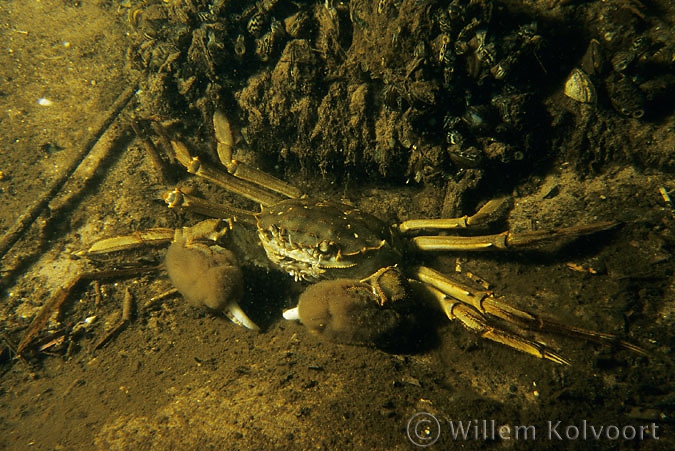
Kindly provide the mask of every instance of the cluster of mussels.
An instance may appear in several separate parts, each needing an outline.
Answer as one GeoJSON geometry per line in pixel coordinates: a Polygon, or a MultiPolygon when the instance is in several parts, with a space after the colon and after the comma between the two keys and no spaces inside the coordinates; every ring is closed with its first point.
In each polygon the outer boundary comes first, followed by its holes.
{"type": "MultiPolygon", "coordinates": [[[[129,10],[129,18],[136,35],[128,57],[134,69],[143,71],[143,104],[151,114],[176,117],[176,111],[187,112],[180,119],[208,125],[214,110],[226,110],[235,124],[240,124],[244,143],[274,165],[281,163],[297,168],[316,169],[329,176],[376,173],[392,179],[422,181],[467,168],[493,168],[533,159],[550,122],[544,112],[543,97],[561,86],[571,62],[549,48],[551,40],[534,14],[510,11],[506,5],[493,0],[355,0],[343,1],[237,0],[148,0],[129,10]]],[[[637,119],[642,116],[645,102],[637,101],[631,71],[652,46],[644,45],[625,56],[616,50],[613,60],[614,71],[606,81],[612,103],[619,111],[637,119]]],[[[576,69],[565,86],[566,94],[593,89],[588,70],[576,69]]]]}
{"type": "Polygon", "coordinates": [[[648,118],[655,119],[666,110],[672,110],[672,87],[675,82],[673,67],[675,63],[675,37],[670,29],[658,21],[649,25],[646,21],[642,21],[627,33],[625,23],[620,36],[612,29],[605,29],[600,39],[592,38],[585,53],[580,60],[578,66],[572,70],[564,86],[564,91],[567,96],[579,102],[589,104],[606,103],[623,116],[641,120],[649,111],[648,118]]]}

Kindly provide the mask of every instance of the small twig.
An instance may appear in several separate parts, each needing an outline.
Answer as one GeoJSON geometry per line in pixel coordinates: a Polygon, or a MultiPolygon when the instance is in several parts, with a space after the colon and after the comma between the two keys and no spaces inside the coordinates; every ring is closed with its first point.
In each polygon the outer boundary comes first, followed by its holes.
{"type": "Polygon", "coordinates": [[[90,280],[86,277],[91,273],[84,273],[72,279],[65,287],[59,287],[57,290],[43,306],[33,320],[17,348],[17,355],[21,355],[28,346],[47,323],[53,312],[60,308],[60,307],[67,298],[69,293],[83,280],[90,280]]]}
{"type": "Polygon", "coordinates": [[[121,320],[109,331],[94,345],[93,349],[97,350],[101,348],[111,341],[114,338],[131,323],[133,304],[133,296],[127,287],[123,304],[123,311],[121,320]]]}
{"type": "Polygon", "coordinates": [[[169,297],[179,292],[176,288],[173,288],[151,298],[142,306],[142,310],[147,310],[153,307],[156,303],[169,297]]]}
{"type": "Polygon", "coordinates": [[[150,157],[155,168],[163,184],[168,185],[170,180],[165,162],[161,157],[159,152],[154,144],[141,129],[136,119],[132,118],[131,121],[131,126],[135,134],[141,141],[146,152],[150,157]]]}
{"type": "Polygon", "coordinates": [[[20,356],[23,352],[33,341],[47,323],[52,314],[59,309],[68,298],[71,293],[80,283],[97,279],[110,279],[136,276],[143,273],[157,271],[158,267],[154,266],[149,268],[131,268],[97,272],[85,272],[75,277],[64,286],[58,288],[54,294],[50,297],[40,310],[27,330],[17,348],[16,354],[20,356]]]}
{"type": "Polygon", "coordinates": [[[100,282],[97,280],[94,281],[95,302],[95,307],[98,307],[97,308],[101,305],[102,301],[100,282]]]}
{"type": "Polygon", "coordinates": [[[64,399],[71,393],[74,388],[84,385],[86,383],[85,379],[76,379],[65,389],[61,395],[61,398],[64,399]]]}
{"type": "Polygon", "coordinates": [[[128,287],[125,293],[125,297],[123,301],[122,321],[127,322],[131,322],[132,318],[134,302],[134,297],[128,287]]]}

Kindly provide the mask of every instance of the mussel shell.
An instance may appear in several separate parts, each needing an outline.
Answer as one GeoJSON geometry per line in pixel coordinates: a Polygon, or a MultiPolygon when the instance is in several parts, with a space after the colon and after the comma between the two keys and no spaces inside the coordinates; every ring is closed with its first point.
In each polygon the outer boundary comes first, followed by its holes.
{"type": "Polygon", "coordinates": [[[582,103],[595,103],[596,99],[596,91],[594,86],[588,75],[579,68],[574,68],[567,79],[564,86],[564,94],[575,101],[582,103]]]}
{"type": "Polygon", "coordinates": [[[580,64],[581,70],[587,74],[594,75],[601,73],[604,61],[599,41],[595,39],[591,39],[586,51],[581,60],[580,64]]]}
{"type": "Polygon", "coordinates": [[[620,113],[625,116],[639,119],[643,117],[645,113],[645,105],[646,101],[644,93],[630,77],[611,77],[606,83],[608,94],[613,107],[620,113]]]}
{"type": "Polygon", "coordinates": [[[636,58],[636,53],[633,51],[619,51],[613,55],[611,61],[612,67],[615,72],[622,73],[627,70],[636,58]]]}

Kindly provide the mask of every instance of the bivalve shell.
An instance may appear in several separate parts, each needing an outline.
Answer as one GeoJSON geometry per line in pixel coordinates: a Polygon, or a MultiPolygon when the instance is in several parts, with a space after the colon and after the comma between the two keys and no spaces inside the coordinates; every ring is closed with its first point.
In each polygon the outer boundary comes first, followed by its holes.
{"type": "Polygon", "coordinates": [[[574,100],[581,103],[594,103],[596,99],[596,92],[593,84],[588,75],[579,68],[575,68],[571,72],[564,85],[564,91],[565,95],[574,100]]]}

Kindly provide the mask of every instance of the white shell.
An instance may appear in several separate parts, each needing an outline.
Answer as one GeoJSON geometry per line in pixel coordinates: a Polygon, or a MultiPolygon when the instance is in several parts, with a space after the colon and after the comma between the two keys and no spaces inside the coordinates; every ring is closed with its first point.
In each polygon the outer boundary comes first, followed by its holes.
{"type": "Polygon", "coordinates": [[[583,103],[594,103],[596,99],[596,92],[593,84],[587,74],[578,68],[574,68],[571,72],[565,83],[564,90],[565,95],[574,100],[583,103]]]}

